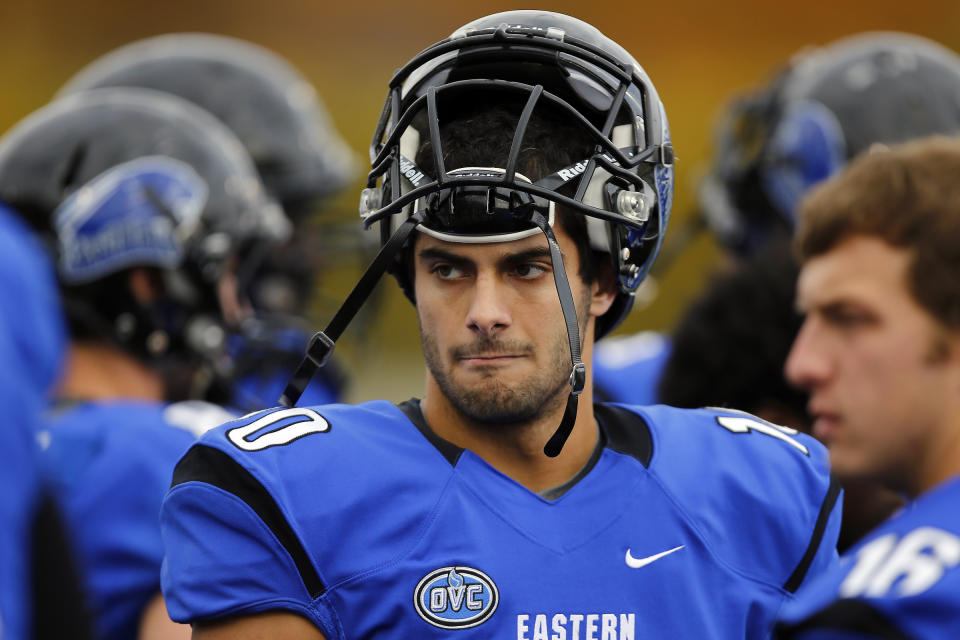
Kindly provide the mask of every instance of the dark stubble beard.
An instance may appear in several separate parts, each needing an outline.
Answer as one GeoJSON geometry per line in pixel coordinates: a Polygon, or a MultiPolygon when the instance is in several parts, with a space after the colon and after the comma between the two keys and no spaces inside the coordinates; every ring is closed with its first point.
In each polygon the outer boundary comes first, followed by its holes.
{"type": "MultiPolygon", "coordinates": [[[[433,336],[425,332],[421,324],[422,345],[427,366],[441,391],[459,413],[470,422],[482,424],[511,425],[523,425],[533,422],[546,411],[562,404],[568,391],[571,366],[569,344],[565,325],[554,335],[546,352],[547,361],[534,373],[517,382],[509,384],[497,379],[498,370],[495,366],[476,374],[477,381],[468,384],[454,380],[451,370],[445,364],[433,336]]],[[[471,343],[452,347],[448,351],[448,362],[455,363],[463,357],[478,353],[491,354],[495,353],[532,355],[535,351],[535,343],[510,340],[500,340],[481,337],[471,343]]],[[[582,342],[590,300],[589,288],[578,308],[584,310],[582,316],[578,311],[578,322],[582,342]]]]}

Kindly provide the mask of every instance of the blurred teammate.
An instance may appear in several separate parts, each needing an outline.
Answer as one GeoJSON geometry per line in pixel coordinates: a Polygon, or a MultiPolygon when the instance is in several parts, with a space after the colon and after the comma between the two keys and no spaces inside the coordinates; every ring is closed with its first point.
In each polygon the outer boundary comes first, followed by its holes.
{"type": "MultiPolygon", "coordinates": [[[[788,243],[794,226],[796,204],[807,189],[841,169],[851,158],[876,143],[893,143],[935,133],[948,134],[960,132],[960,56],[926,38],[904,33],[862,33],[821,47],[800,52],[762,88],[736,100],[721,119],[712,167],[699,192],[699,213],[724,250],[726,256],[735,260],[747,258],[775,242],[788,243]]],[[[669,338],[645,332],[642,339],[619,338],[598,350],[595,375],[603,393],[612,400],[638,402],[654,396],[659,376],[669,359],[669,338]],[[652,386],[632,387],[633,380],[650,381],[652,386]]],[[[791,336],[779,340],[778,353],[753,354],[771,364],[765,375],[779,378],[791,336]]],[[[725,362],[726,385],[751,374],[738,374],[734,368],[755,369],[758,365],[738,356],[725,362]]],[[[783,298],[785,291],[770,292],[771,298],[783,298]]]]}
{"type": "MultiPolygon", "coordinates": [[[[313,86],[283,58],[253,43],[218,35],[194,33],[176,33],[144,39],[113,50],[83,68],[60,90],[60,95],[105,86],[136,86],[172,93],[202,107],[227,125],[238,137],[253,160],[269,194],[277,199],[298,229],[285,244],[250,248],[264,257],[247,263],[256,267],[247,279],[246,293],[258,313],[244,320],[243,331],[230,336],[230,351],[235,360],[235,377],[228,402],[245,412],[275,405],[309,338],[307,317],[316,298],[317,276],[325,263],[337,261],[361,249],[358,233],[344,233],[340,224],[322,215],[321,207],[356,178],[355,156],[336,131],[313,86]]],[[[330,367],[309,386],[306,399],[317,404],[340,400],[344,379],[338,368],[330,367]]]]}
{"type": "Polygon", "coordinates": [[[907,507],[873,531],[844,557],[841,565],[805,590],[802,599],[785,609],[781,638],[960,638],[960,429],[960,182],[960,140],[937,138],[863,156],[838,178],[817,189],[802,206],[797,242],[802,264],[797,289],[798,307],[807,315],[785,366],[789,379],[809,390],[814,433],[829,445],[833,470],[837,477],[876,481],[911,498],[907,507]]]}
{"type": "Polygon", "coordinates": [[[60,637],[91,638],[76,570],[59,509],[43,485],[36,454],[36,439],[41,414],[48,402],[48,393],[62,369],[66,340],[63,319],[51,266],[39,242],[13,213],[0,206],[0,360],[5,364],[0,374],[0,409],[4,414],[3,445],[0,449],[0,582],[0,637],[13,640],[60,637]]]}
{"type": "Polygon", "coordinates": [[[327,329],[314,337],[308,357],[284,395],[290,407],[256,413],[209,432],[180,462],[161,517],[165,541],[164,590],[173,618],[195,624],[195,638],[436,638],[657,637],[766,637],[775,613],[802,582],[834,561],[837,492],[828,478],[824,450],[813,440],[740,413],[594,405],[588,365],[595,341],[619,324],[663,240],[672,192],[673,152],[662,103],[645,73],[627,52],[585,22],[551,12],[517,11],[482,17],[419,55],[396,74],[371,149],[372,171],[360,205],[366,223],[380,228],[383,249],[327,329]],[[299,394],[382,273],[389,267],[416,306],[427,369],[423,400],[296,408],[299,394]]]}
{"type": "MultiPolygon", "coordinates": [[[[766,247],[717,273],[680,318],[673,335],[673,350],[660,378],[658,392],[659,401],[672,406],[692,408],[708,406],[737,408],[754,414],[770,422],[810,433],[812,420],[806,410],[808,394],[789,383],[783,375],[784,361],[803,319],[795,310],[794,292],[798,269],[790,248],[782,239],[770,239],[766,247]]],[[[844,484],[843,518],[837,549],[844,551],[903,504],[903,499],[896,493],[867,482],[855,482],[848,479],[844,484]]]]}
{"type": "Polygon", "coordinates": [[[266,195],[248,157],[230,131],[200,108],[167,94],[135,89],[102,89],[61,99],[28,116],[0,140],[0,199],[23,215],[53,247],[70,336],[66,371],[58,389],[56,405],[44,422],[42,464],[65,510],[100,638],[171,637],[190,633],[185,626],[176,631],[165,612],[159,590],[162,551],[157,515],[175,463],[204,427],[221,422],[228,414],[212,405],[165,402],[201,395],[222,372],[225,332],[245,316],[244,302],[237,297],[237,258],[248,244],[273,235],[281,238],[289,223],[266,195]]]}

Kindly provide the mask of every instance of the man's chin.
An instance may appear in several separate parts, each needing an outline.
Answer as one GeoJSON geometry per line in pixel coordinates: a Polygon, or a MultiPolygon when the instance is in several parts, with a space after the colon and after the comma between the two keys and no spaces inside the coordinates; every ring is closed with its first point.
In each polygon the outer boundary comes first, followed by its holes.
{"type": "Polygon", "coordinates": [[[467,389],[461,389],[456,395],[454,404],[461,413],[474,422],[501,425],[518,425],[530,423],[553,408],[553,404],[559,405],[562,400],[557,393],[534,393],[498,381],[494,381],[484,388],[480,385],[474,385],[467,389]]]}

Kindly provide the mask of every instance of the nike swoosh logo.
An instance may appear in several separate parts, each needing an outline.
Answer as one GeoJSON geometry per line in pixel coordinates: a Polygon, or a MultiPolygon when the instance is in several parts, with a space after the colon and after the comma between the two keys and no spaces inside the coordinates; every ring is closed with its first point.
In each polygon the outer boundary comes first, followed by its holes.
{"type": "Polygon", "coordinates": [[[650,556],[643,558],[636,558],[631,555],[629,547],[626,553],[625,560],[627,565],[632,568],[640,568],[650,564],[655,561],[661,558],[684,548],[685,544],[672,549],[650,556]]]}

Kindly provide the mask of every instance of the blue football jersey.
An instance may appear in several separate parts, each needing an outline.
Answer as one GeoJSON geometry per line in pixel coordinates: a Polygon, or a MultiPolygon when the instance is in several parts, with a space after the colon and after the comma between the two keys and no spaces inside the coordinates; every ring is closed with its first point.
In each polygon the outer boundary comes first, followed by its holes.
{"type": "Polygon", "coordinates": [[[215,406],[204,403],[180,403],[169,405],[149,402],[117,401],[80,403],[52,411],[43,423],[41,461],[44,475],[61,504],[69,526],[98,636],[119,640],[135,638],[143,607],[160,591],[160,570],[163,552],[159,528],[159,510],[177,462],[193,443],[204,425],[213,426],[232,416],[215,406]]]}
{"type": "MultiPolygon", "coordinates": [[[[37,416],[25,408],[30,405],[21,401],[25,393],[35,393],[13,374],[12,370],[5,367],[0,370],[0,410],[4,414],[3,445],[0,450],[0,558],[0,637],[19,640],[29,638],[29,622],[32,609],[30,588],[31,527],[38,502],[40,486],[35,453],[35,424],[37,416]]],[[[2,344],[5,340],[0,336],[0,359],[4,359],[9,352],[2,344]]]]}
{"type": "Polygon", "coordinates": [[[306,617],[329,639],[444,638],[457,629],[458,637],[587,640],[639,638],[768,638],[777,611],[807,577],[832,567],[839,524],[839,488],[830,480],[825,450],[809,437],[733,412],[596,405],[602,438],[591,468],[555,500],[530,491],[473,454],[438,437],[424,422],[417,402],[394,405],[380,400],[362,405],[279,409],[256,413],[209,431],[179,463],[160,516],[165,548],[163,590],[172,618],[187,622],[280,609],[306,617]]]}
{"type": "Polygon", "coordinates": [[[31,529],[40,497],[40,484],[35,449],[37,423],[49,389],[62,364],[66,338],[52,266],[37,240],[11,212],[0,206],[0,363],[0,410],[4,418],[0,431],[3,443],[0,447],[0,592],[0,637],[18,640],[28,638],[30,634],[29,622],[33,606],[30,600],[31,529]]]}
{"type": "Polygon", "coordinates": [[[637,405],[657,404],[659,380],[672,352],[670,336],[655,331],[644,331],[633,335],[609,337],[595,345],[593,363],[593,371],[595,394],[605,401],[637,405]]]}
{"type": "Polygon", "coordinates": [[[804,587],[797,599],[784,609],[778,637],[805,640],[896,639],[934,640],[960,638],[960,485],[959,476],[922,495],[873,531],[843,556],[836,568],[804,587]]]}

